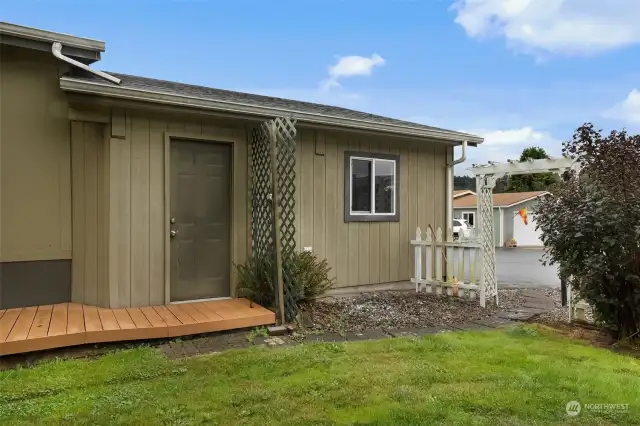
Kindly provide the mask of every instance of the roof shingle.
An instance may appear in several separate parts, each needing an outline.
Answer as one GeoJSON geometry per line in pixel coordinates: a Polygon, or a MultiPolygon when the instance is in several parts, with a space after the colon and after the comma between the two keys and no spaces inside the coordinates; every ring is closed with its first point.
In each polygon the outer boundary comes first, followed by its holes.
{"type": "Polygon", "coordinates": [[[430,126],[334,106],[247,93],[213,88],[143,77],[104,71],[104,72],[122,80],[119,86],[108,82],[92,74],[83,72],[75,72],[72,78],[95,83],[108,84],[117,87],[157,92],[172,95],[178,95],[194,97],[215,101],[240,103],[249,105],[281,109],[304,113],[317,114],[340,118],[346,118],[382,124],[398,125],[419,130],[426,129],[445,131],[460,135],[462,139],[464,136],[475,137],[475,136],[430,126]]]}

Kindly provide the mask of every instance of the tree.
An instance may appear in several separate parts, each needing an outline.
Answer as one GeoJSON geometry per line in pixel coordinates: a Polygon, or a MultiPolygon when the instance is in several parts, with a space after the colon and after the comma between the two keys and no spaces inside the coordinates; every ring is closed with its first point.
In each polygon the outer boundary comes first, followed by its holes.
{"type": "Polygon", "coordinates": [[[476,188],[475,189],[476,183],[475,177],[465,176],[454,176],[454,190],[470,190],[475,192],[476,188]]]}
{"type": "MultiPolygon", "coordinates": [[[[546,190],[558,180],[553,173],[541,173],[540,174],[520,175],[516,175],[509,178],[509,183],[506,192],[517,192],[538,191],[542,191],[546,190]]],[[[549,157],[544,149],[540,147],[533,147],[533,146],[524,149],[520,157],[519,161],[524,162],[522,161],[541,159],[548,159],[549,157]]]]}
{"type": "Polygon", "coordinates": [[[614,336],[620,338],[637,336],[640,331],[640,135],[630,135],[625,131],[614,131],[605,136],[590,123],[586,123],[575,131],[572,140],[564,143],[563,154],[578,160],[582,168],[580,173],[570,172],[552,188],[552,195],[540,201],[537,207],[536,228],[541,230],[541,237],[545,247],[545,263],[558,264],[562,277],[567,279],[579,298],[586,300],[594,308],[595,318],[608,326],[614,336]]]}

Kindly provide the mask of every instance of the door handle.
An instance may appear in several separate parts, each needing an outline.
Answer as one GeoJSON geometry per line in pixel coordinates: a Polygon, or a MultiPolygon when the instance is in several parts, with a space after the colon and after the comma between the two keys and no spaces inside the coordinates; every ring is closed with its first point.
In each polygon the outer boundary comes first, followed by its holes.
{"type": "Polygon", "coordinates": [[[174,237],[176,236],[178,232],[175,230],[171,230],[170,233],[170,237],[174,237]]]}

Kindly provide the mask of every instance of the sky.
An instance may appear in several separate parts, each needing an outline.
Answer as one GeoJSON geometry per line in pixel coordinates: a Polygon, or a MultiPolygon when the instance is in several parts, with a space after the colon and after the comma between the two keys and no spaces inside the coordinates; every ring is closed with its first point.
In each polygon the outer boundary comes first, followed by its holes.
{"type": "Polygon", "coordinates": [[[591,122],[605,131],[624,128],[633,133],[640,132],[640,0],[241,0],[225,1],[203,0],[82,0],[0,0],[0,20],[106,41],[106,53],[94,67],[110,71],[334,105],[484,136],[485,144],[468,150],[468,161],[456,167],[456,174],[467,174],[472,164],[517,159],[524,147],[543,146],[551,156],[560,156],[562,145],[583,122],[591,122]]]}

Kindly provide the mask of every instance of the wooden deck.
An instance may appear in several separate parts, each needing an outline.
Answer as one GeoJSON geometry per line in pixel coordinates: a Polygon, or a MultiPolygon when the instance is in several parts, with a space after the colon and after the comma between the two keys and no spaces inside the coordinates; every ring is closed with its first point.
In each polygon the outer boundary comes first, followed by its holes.
{"type": "Polygon", "coordinates": [[[0,356],[83,344],[173,337],[271,324],[275,323],[275,313],[255,304],[251,308],[248,299],[227,299],[220,300],[136,308],[105,309],[81,304],[69,303],[0,310],[0,356]]]}

